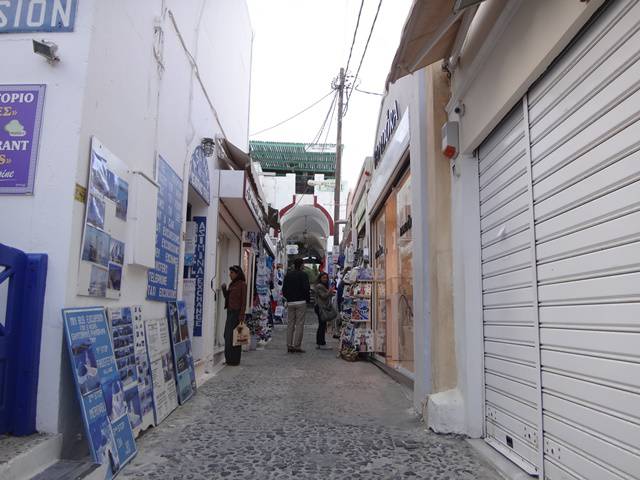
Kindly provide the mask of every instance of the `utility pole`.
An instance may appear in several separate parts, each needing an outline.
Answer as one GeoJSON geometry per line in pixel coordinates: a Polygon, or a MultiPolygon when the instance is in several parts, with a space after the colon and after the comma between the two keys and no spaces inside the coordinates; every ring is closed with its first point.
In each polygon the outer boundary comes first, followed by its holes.
{"type": "Polygon", "coordinates": [[[336,161],[335,180],[334,203],[334,248],[333,253],[339,253],[339,230],[340,210],[341,180],[342,140],[342,130],[343,104],[343,97],[345,85],[345,72],[343,67],[340,71],[338,86],[338,107],[337,130],[336,161]]]}

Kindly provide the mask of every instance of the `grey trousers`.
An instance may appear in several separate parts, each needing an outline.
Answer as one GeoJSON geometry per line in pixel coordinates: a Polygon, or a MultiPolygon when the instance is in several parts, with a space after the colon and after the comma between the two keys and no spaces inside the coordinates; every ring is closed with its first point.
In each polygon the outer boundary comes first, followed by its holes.
{"type": "Polygon", "coordinates": [[[288,305],[288,317],[287,340],[287,346],[289,347],[300,348],[302,343],[304,332],[304,325],[307,306],[305,303],[300,305],[288,305]]]}

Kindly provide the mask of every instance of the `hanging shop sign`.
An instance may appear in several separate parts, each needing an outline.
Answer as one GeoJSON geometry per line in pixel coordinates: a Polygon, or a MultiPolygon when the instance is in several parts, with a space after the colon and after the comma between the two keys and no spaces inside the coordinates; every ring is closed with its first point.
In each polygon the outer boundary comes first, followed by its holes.
{"type": "Polygon", "coordinates": [[[153,401],[156,426],[160,424],[178,405],[173,356],[171,350],[171,339],[167,318],[147,319],[145,325],[147,348],[151,365],[151,371],[153,387],[153,401]]]}
{"type": "Polygon", "coordinates": [[[183,184],[181,179],[163,158],[159,156],[158,179],[159,188],[158,193],[157,222],[156,229],[156,268],[149,271],[148,276],[147,299],[157,301],[171,301],[177,298],[178,275],[179,269],[179,259],[181,244],[182,207],[183,199],[183,184]]]}
{"type": "Polygon", "coordinates": [[[202,147],[198,146],[194,151],[191,158],[191,164],[189,182],[190,184],[208,206],[210,203],[210,180],[208,163],[202,147]]]}
{"type": "Polygon", "coordinates": [[[91,307],[89,308],[67,309],[62,310],[66,341],[71,362],[72,370],[91,453],[95,463],[110,466],[112,476],[134,457],[137,451],[133,432],[129,420],[127,403],[110,338],[104,307],[91,307]]]}
{"type": "Polygon", "coordinates": [[[411,215],[407,215],[407,217],[405,221],[400,227],[400,237],[403,237],[406,233],[410,231],[412,227],[412,219],[411,215]]]}
{"type": "Polygon", "coordinates": [[[258,197],[253,188],[250,181],[248,179],[248,172],[245,175],[245,188],[244,197],[247,205],[259,227],[262,233],[267,231],[266,224],[260,203],[258,197]]]}
{"type": "Polygon", "coordinates": [[[12,0],[0,2],[0,33],[43,32],[69,32],[74,30],[78,0],[12,0]]]}
{"type": "Polygon", "coordinates": [[[123,177],[127,171],[122,162],[94,137],[91,143],[91,153],[88,191],[78,279],[78,294],[83,296],[104,297],[112,299],[120,298],[123,279],[129,188],[129,182],[123,177]]]}
{"type": "Polygon", "coordinates": [[[203,312],[204,302],[204,286],[205,264],[206,230],[206,217],[201,216],[197,216],[192,218],[196,226],[195,239],[194,259],[193,266],[193,277],[195,281],[195,289],[193,315],[194,319],[193,326],[193,337],[202,337],[203,312]]]}
{"type": "Polygon", "coordinates": [[[375,146],[374,153],[374,159],[376,168],[384,152],[389,141],[399,122],[399,111],[398,102],[395,101],[392,109],[387,110],[385,123],[381,134],[375,146]]]}
{"type": "Polygon", "coordinates": [[[167,302],[167,309],[168,319],[171,338],[171,345],[173,353],[174,365],[176,375],[178,400],[181,405],[190,399],[194,394],[196,390],[196,385],[195,372],[188,324],[186,304],[182,301],[176,302],[167,302]]]}
{"type": "MultiPolygon", "coordinates": [[[[34,184],[37,160],[44,99],[46,86],[42,85],[0,85],[0,194],[32,194],[34,190],[34,184]]],[[[2,18],[0,12],[0,25],[2,18]]]]}

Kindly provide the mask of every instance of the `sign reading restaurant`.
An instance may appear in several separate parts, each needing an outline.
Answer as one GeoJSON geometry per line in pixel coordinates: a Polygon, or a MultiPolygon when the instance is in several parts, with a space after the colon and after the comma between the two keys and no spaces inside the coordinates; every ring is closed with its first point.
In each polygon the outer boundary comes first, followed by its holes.
{"type": "Polygon", "coordinates": [[[69,32],[74,30],[75,19],[78,0],[0,0],[0,33],[45,32],[69,32]]]}

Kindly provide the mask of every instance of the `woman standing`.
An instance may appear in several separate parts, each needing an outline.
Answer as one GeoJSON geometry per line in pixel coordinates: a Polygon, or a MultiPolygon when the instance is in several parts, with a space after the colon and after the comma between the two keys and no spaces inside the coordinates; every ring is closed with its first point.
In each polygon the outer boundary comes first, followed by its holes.
{"type": "Polygon", "coordinates": [[[315,285],[316,303],[316,312],[318,316],[318,327],[316,340],[317,348],[322,349],[328,348],[326,345],[325,334],[326,332],[327,322],[332,320],[337,313],[333,307],[332,300],[335,290],[329,287],[329,277],[327,273],[321,272],[315,285]]]}
{"type": "Polygon", "coordinates": [[[244,322],[245,314],[247,291],[247,286],[245,277],[241,267],[236,265],[229,268],[229,272],[231,283],[227,289],[226,283],[222,285],[222,291],[225,298],[225,307],[227,314],[224,336],[225,340],[225,356],[226,364],[230,366],[236,366],[240,364],[242,346],[233,346],[233,331],[240,323],[244,322]]]}

